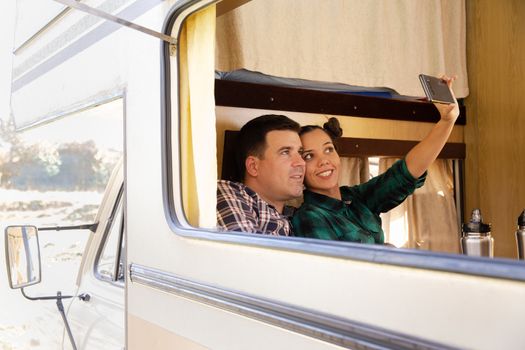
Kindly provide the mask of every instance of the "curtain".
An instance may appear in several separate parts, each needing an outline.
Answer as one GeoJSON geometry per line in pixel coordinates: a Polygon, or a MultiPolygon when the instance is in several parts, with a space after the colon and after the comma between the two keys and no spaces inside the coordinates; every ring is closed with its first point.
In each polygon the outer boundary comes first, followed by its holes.
{"type": "Polygon", "coordinates": [[[352,186],[360,184],[366,182],[370,179],[369,167],[369,163],[368,158],[364,157],[341,157],[340,175],[339,182],[340,186],[352,186]]]}
{"type": "Polygon", "coordinates": [[[180,81],[181,137],[183,206],[189,223],[195,226],[212,228],[216,226],[216,187],[217,171],[215,117],[214,82],[215,22],[215,6],[210,6],[205,9],[189,17],[184,25],[179,39],[180,81]],[[207,176],[196,176],[196,174],[207,174],[207,176]]]}
{"type": "Polygon", "coordinates": [[[253,0],[248,3],[222,16],[217,19],[217,32],[216,69],[225,71],[244,68],[278,76],[337,82],[363,86],[390,87],[405,95],[422,96],[423,92],[418,79],[418,74],[440,75],[445,73],[459,75],[454,87],[457,98],[468,96],[465,35],[466,19],[464,0],[396,0],[253,0]]]}
{"type": "MultiPolygon", "coordinates": [[[[401,204],[387,213],[381,215],[385,234],[385,240],[398,247],[419,249],[455,253],[459,253],[459,230],[454,200],[452,161],[437,159],[428,170],[425,185],[418,189],[401,204]]],[[[382,158],[379,162],[379,174],[385,171],[398,159],[388,158],[382,158]]]]}

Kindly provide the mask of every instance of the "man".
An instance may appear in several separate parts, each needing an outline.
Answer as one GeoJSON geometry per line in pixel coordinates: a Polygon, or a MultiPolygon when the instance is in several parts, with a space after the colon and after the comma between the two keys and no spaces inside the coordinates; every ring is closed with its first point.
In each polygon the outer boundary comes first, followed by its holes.
{"type": "Polygon", "coordinates": [[[217,221],[219,229],[224,230],[287,236],[291,235],[291,227],[289,221],[283,214],[285,201],[302,196],[305,163],[301,156],[302,147],[299,135],[300,125],[294,121],[282,115],[263,115],[248,122],[241,129],[238,136],[238,146],[236,156],[237,165],[241,175],[242,183],[219,180],[217,191],[217,221]]]}

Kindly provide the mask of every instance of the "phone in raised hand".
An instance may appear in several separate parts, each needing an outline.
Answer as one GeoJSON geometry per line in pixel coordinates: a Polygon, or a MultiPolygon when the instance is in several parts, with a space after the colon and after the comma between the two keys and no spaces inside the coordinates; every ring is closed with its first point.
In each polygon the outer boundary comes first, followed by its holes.
{"type": "Polygon", "coordinates": [[[455,102],[454,98],[446,82],[439,78],[427,75],[421,74],[420,73],[419,78],[421,83],[424,91],[429,101],[437,103],[450,104],[456,103],[455,102]]]}

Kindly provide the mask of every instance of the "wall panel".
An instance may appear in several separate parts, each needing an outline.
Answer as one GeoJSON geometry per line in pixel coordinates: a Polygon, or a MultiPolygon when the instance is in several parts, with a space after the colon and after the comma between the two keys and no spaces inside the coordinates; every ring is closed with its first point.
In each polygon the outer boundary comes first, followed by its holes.
{"type": "Polygon", "coordinates": [[[525,89],[525,1],[521,0],[494,1],[490,0],[467,0],[467,57],[470,93],[465,102],[469,116],[465,130],[465,141],[467,145],[466,176],[466,214],[476,207],[481,208],[485,221],[493,223],[492,233],[495,238],[495,256],[517,257],[514,234],[517,217],[525,205],[525,100],[523,96],[525,89]]]}

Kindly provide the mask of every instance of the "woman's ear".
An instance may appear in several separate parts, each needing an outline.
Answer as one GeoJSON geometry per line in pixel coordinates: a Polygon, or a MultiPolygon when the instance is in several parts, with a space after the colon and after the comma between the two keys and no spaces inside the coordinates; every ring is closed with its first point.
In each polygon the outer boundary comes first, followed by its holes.
{"type": "Polygon", "coordinates": [[[256,177],[258,174],[258,158],[254,156],[248,156],[245,161],[245,165],[246,171],[247,174],[253,177],[256,177]]]}

